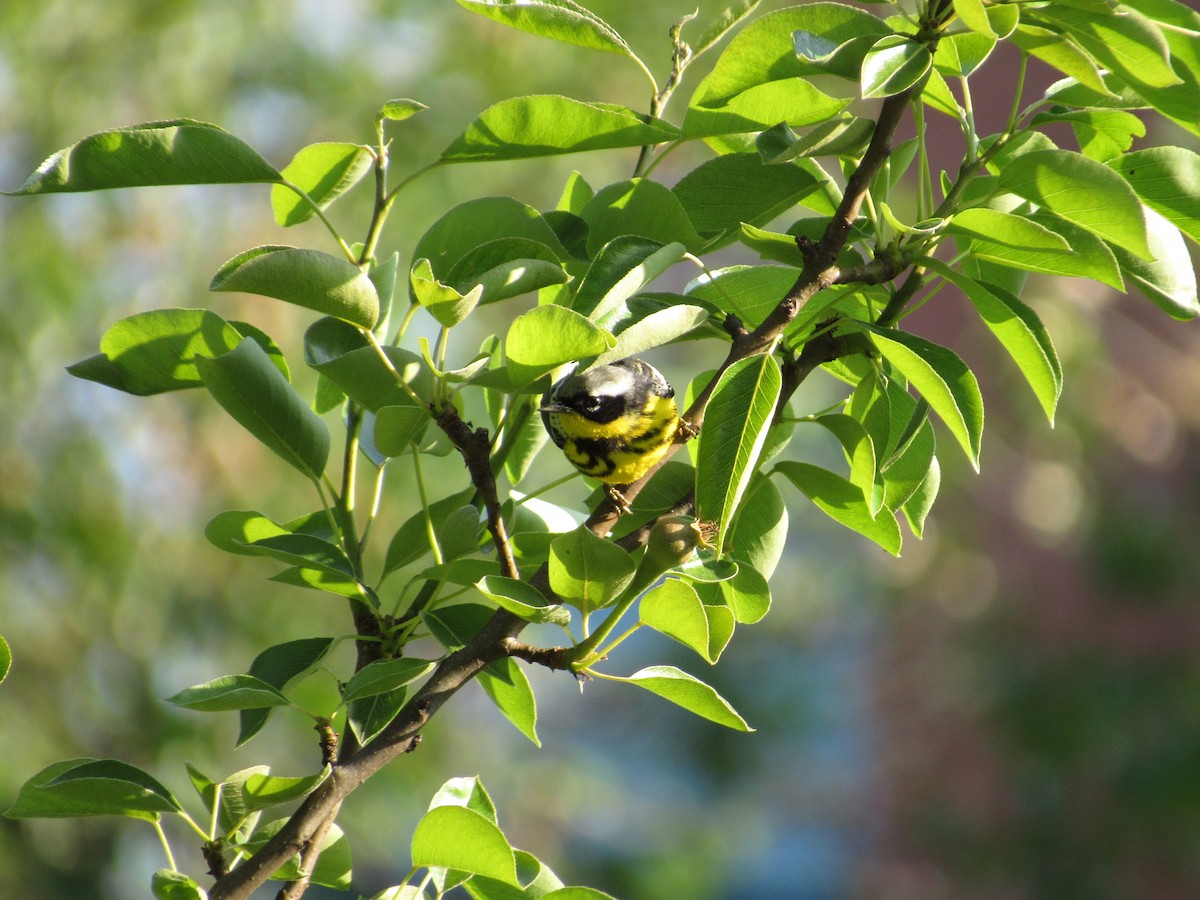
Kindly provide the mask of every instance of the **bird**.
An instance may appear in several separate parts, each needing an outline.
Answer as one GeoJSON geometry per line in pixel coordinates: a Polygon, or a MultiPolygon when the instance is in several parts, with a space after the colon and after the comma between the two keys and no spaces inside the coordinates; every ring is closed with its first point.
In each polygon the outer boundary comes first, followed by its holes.
{"type": "Polygon", "coordinates": [[[665,456],[679,433],[690,438],[695,432],[680,418],[674,399],[674,388],[656,368],[641,359],[629,357],[581,371],[573,369],[551,386],[539,408],[544,425],[553,441],[578,471],[602,482],[619,512],[629,513],[629,506],[619,488],[639,480],[665,456]]]}

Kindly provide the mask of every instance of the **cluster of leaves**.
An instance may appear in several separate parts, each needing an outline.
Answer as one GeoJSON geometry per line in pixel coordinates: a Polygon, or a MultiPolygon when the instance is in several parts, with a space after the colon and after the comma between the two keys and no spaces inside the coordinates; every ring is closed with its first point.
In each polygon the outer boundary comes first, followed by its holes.
{"type": "MultiPolygon", "coordinates": [[[[984,415],[977,379],[956,353],[900,328],[906,315],[950,285],[963,294],[1014,361],[1052,422],[1063,374],[1047,331],[1019,296],[1028,272],[1075,276],[1138,291],[1179,319],[1200,313],[1184,235],[1200,242],[1200,156],[1178,146],[1131,150],[1145,125],[1131,110],[1149,108],[1200,134],[1200,17],[1173,0],[1061,0],[1052,4],[930,0],[885,18],[832,2],[799,5],[753,19],[721,51],[676,125],[664,116],[691,65],[755,10],[755,0],[741,0],[688,41],[689,15],[672,30],[672,72],[662,87],[615,29],[571,0],[458,0],[462,6],[524,31],[629,58],[653,85],[650,111],[547,95],[510,98],[484,110],[436,161],[390,186],[389,130],[425,107],[397,99],[378,110],[374,142],[308,145],[281,171],[220,127],[185,119],[95,133],[49,158],[16,193],[70,192],[164,184],[269,183],[275,222],[285,228],[318,216],[331,232],[335,253],[272,244],[242,251],[217,270],[209,289],[269,296],[320,314],[305,333],[303,362],[317,374],[315,395],[301,396],[278,344],[258,327],[202,309],[153,309],[116,322],[73,375],[141,396],[200,386],[252,435],[313,484],[316,511],[284,523],[258,511],[225,511],[205,531],[216,547],[285,564],[272,580],[345,598],[355,625],[358,655],[335,710],[306,711],[322,734],[322,770],[284,779],[256,767],[217,781],[189,770],[210,822],[201,828],[151,775],[116,760],[68,760],[33,776],[9,816],[122,815],[152,821],[180,814],[204,839],[216,897],[243,896],[268,876],[289,880],[297,897],[308,883],[347,886],[350,851],[333,821],[344,795],[417,740],[422,725],[457,688],[474,678],[519,730],[536,743],[536,703],[519,659],[638,686],[728,728],[750,727],[714,689],[674,666],[653,666],[621,678],[596,668],[627,635],[649,626],[715,664],[737,627],[763,618],[788,525],[783,487],[791,485],[836,521],[898,555],[903,519],[919,537],[941,480],[932,415],[978,468],[984,415]],[[582,512],[537,497],[546,436],[535,412],[559,366],[600,364],[687,339],[720,348],[687,388],[686,419],[702,431],[689,463],[675,458],[625,492],[633,511],[622,518],[598,490],[582,512]],[[404,187],[432,167],[621,148],[639,151],[633,178],[595,188],[573,172],[552,211],[506,197],[481,197],[446,211],[405,256],[378,252],[386,220],[404,187]],[[1022,51],[1006,127],[996,135],[976,132],[971,80],[1001,40],[1022,51]],[[387,474],[400,457],[410,459],[423,503],[392,535],[377,571],[364,562],[387,474]],[[538,301],[466,353],[451,339],[477,308],[535,295],[538,301]],[[375,187],[374,209],[361,244],[346,241],[326,210],[360,182],[375,187]],[[843,473],[786,456],[798,425],[824,428],[845,454],[843,473]],[[925,115],[957,121],[965,150],[955,173],[931,170],[925,115]],[[800,382],[819,367],[845,384],[843,401],[799,416],[789,403],[800,382]],[[462,483],[435,494],[423,479],[421,457],[458,451],[466,466],[462,483]],[[669,187],[650,176],[684,142],[705,143],[713,155],[669,187]],[[1022,86],[1030,57],[1058,68],[1066,77],[1026,106],[1022,86]],[[569,646],[536,648],[515,639],[528,623],[561,627],[569,646]],[[739,242],[764,262],[709,270],[702,257],[739,242]],[[693,266],[695,276],[679,294],[651,286],[675,266],[693,266]],[[346,431],[339,478],[330,475],[332,411],[346,431]],[[409,339],[409,325],[422,309],[438,327],[435,341],[409,339]],[[436,660],[409,656],[409,643],[431,636],[443,650],[436,660]],[[304,796],[299,812],[263,825],[259,813],[304,796]],[[1079,149],[1056,146],[1044,128],[1069,124],[1079,149]],[[893,143],[903,114],[916,122],[916,137],[893,143]],[[712,547],[681,514],[704,522],[712,547]],[[895,189],[911,173],[911,198],[895,189]]],[[[505,840],[481,786],[451,781],[415,832],[412,862],[426,880],[388,896],[424,896],[464,882],[472,896],[587,897],[505,840]]],[[[316,636],[266,648],[243,674],[222,676],[168,698],[180,708],[240,713],[239,744],[254,736],[296,683],[322,668],[336,639],[316,636]]],[[[154,881],[158,897],[198,897],[204,891],[170,864],[154,881]]]]}

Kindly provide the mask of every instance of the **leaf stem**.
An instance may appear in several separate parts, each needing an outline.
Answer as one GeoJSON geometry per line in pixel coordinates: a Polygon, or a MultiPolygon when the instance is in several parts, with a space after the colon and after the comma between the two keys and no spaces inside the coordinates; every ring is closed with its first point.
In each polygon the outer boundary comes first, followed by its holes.
{"type": "Polygon", "coordinates": [[[173,871],[178,871],[174,857],[167,838],[163,829],[159,818],[155,818],[151,823],[158,837],[166,858],[168,867],[173,871]]]}
{"type": "Polygon", "coordinates": [[[640,620],[636,622],[611,641],[606,647],[598,651],[598,655],[602,658],[610,654],[616,647],[643,627],[645,623],[640,620]]]}
{"type": "Polygon", "coordinates": [[[355,264],[359,262],[349,246],[323,210],[309,194],[293,182],[283,179],[280,184],[290,189],[307,202],[317,216],[322,222],[333,237],[349,261],[355,264]]]}
{"type": "Polygon", "coordinates": [[[362,329],[362,332],[367,338],[386,368],[393,377],[398,386],[402,388],[418,406],[429,409],[429,404],[417,395],[395,367],[375,335],[370,329],[362,329]]]}
{"type": "Polygon", "coordinates": [[[420,462],[420,451],[414,444],[412,451],[416,483],[423,511],[427,538],[436,565],[441,566],[444,561],[443,555],[437,537],[431,515],[420,462]]]}
{"type": "Polygon", "coordinates": [[[373,524],[378,514],[382,497],[382,490],[386,467],[386,463],[377,469],[373,480],[369,510],[359,540],[360,547],[365,548],[373,524]]]}

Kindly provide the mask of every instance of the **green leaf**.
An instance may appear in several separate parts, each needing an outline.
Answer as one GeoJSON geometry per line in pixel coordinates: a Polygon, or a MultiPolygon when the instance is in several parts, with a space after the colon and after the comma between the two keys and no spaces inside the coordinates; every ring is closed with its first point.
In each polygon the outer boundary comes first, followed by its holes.
{"type": "MultiPolygon", "coordinates": [[[[280,691],[308,672],[314,669],[334,645],[334,638],[319,637],[287,641],[267,648],[257,655],[249,667],[248,674],[280,691]]],[[[240,725],[236,746],[240,746],[260,731],[268,720],[272,707],[241,710],[239,714],[240,725]]]]}
{"type": "Polygon", "coordinates": [[[479,684],[506,718],[537,747],[541,746],[536,730],[537,709],[535,697],[526,675],[514,659],[505,658],[488,664],[478,675],[479,684]]]}
{"type": "Polygon", "coordinates": [[[975,377],[959,357],[950,350],[908,333],[867,325],[868,330],[881,354],[911,383],[943,420],[977,470],[983,425],[983,403],[975,377]]]}
{"type": "Polygon", "coordinates": [[[444,328],[451,328],[463,321],[480,301],[483,295],[483,285],[477,285],[464,295],[454,288],[437,280],[433,275],[429,260],[420,258],[414,264],[410,272],[410,284],[413,295],[417,300],[437,321],[444,328]]]}
{"type": "Polygon", "coordinates": [[[616,900],[612,896],[593,888],[578,886],[569,886],[554,890],[549,893],[542,895],[542,900],[616,900]]]}
{"type": "Polygon", "coordinates": [[[989,328],[1016,362],[1052,424],[1063,381],[1062,369],[1050,338],[1035,312],[1013,295],[995,286],[982,284],[954,271],[937,260],[928,259],[923,262],[929,269],[953,284],[967,296],[989,328]]]}
{"type": "Polygon", "coordinates": [[[522,159],[581,152],[658,144],[674,140],[679,137],[678,129],[666,121],[645,118],[627,107],[604,103],[587,103],[558,95],[536,95],[510,98],[499,102],[485,110],[441,154],[443,162],[471,162],[522,159]]]}
{"type": "Polygon", "coordinates": [[[436,667],[436,662],[405,657],[393,659],[377,660],[368,664],[356,672],[345,685],[342,692],[342,702],[349,702],[389,692],[409,684],[423,677],[436,667]]]}
{"type": "Polygon", "coordinates": [[[861,489],[847,480],[831,472],[810,464],[790,461],[776,463],[776,470],[786,477],[820,509],[840,524],[865,536],[893,555],[898,557],[901,547],[901,534],[894,515],[885,507],[874,513],[861,489]]]}
{"type": "Polygon", "coordinates": [[[861,89],[863,98],[878,98],[896,95],[918,84],[928,73],[932,66],[932,55],[923,44],[906,35],[892,34],[881,37],[871,48],[863,59],[861,75],[861,89]]]}
{"type": "Polygon", "coordinates": [[[482,630],[497,612],[492,606],[468,602],[440,608],[432,612],[422,610],[421,619],[434,637],[449,651],[454,652],[462,647],[482,630]]]}
{"type": "Polygon", "coordinates": [[[639,613],[641,622],[693,650],[711,664],[716,660],[710,653],[710,637],[708,620],[703,603],[696,591],[691,585],[678,579],[669,578],[645,594],[640,600],[639,613]]]}
{"type": "MultiPolygon", "coordinates": [[[[544,897],[564,886],[562,880],[547,866],[531,854],[514,848],[518,882],[524,887],[516,888],[497,880],[480,876],[473,876],[462,886],[473,900],[526,900],[544,897]]],[[[595,897],[589,897],[582,900],[605,900],[606,895],[595,897]]],[[[405,898],[379,898],[379,900],[409,900],[405,898]]],[[[420,900],[414,897],[410,900],[420,900]]]]}
{"type": "Polygon", "coordinates": [[[699,37],[691,43],[694,56],[698,56],[714,45],[759,5],[760,0],[739,0],[715,16],[706,24],[699,37]]]}
{"type": "Polygon", "coordinates": [[[7,818],[55,818],[104,815],[116,815],[157,822],[161,813],[179,813],[183,809],[167,788],[141,769],[114,759],[77,758],[56,763],[38,772],[22,786],[15,802],[4,814],[7,818]]]}
{"type": "Polygon", "coordinates": [[[255,550],[265,555],[289,564],[312,568],[337,576],[355,577],[353,566],[342,549],[333,543],[309,534],[299,533],[286,533],[278,535],[272,535],[257,539],[250,546],[255,550]]]}
{"type": "MultiPolygon", "coordinates": [[[[700,83],[690,100],[684,123],[685,136],[696,137],[767,130],[783,121],[795,126],[824,122],[845,108],[849,101],[828,96],[814,87],[806,77],[820,70],[796,53],[799,41],[793,35],[810,33],[827,36],[837,43],[874,32],[887,33],[888,27],[875,16],[837,3],[812,3],[785,9],[759,17],[739,32],[726,46],[709,76],[700,83]]],[[[853,77],[857,77],[858,60],[852,60],[853,77]]]]}
{"type": "Polygon", "coordinates": [[[475,586],[486,596],[499,606],[530,622],[541,624],[548,623],[566,626],[570,620],[570,615],[561,605],[549,603],[546,599],[532,584],[512,578],[492,575],[481,579],[475,586]]]}
{"type": "Polygon", "coordinates": [[[507,884],[519,887],[513,851],[501,830],[481,814],[465,807],[444,805],[431,808],[418,823],[414,831],[411,847],[412,861],[414,867],[442,867],[494,878],[507,884]]]}
{"type": "Polygon", "coordinates": [[[549,576],[551,589],[562,599],[586,613],[602,608],[615,600],[630,582],[636,570],[636,564],[631,556],[621,547],[596,535],[583,525],[576,529],[556,537],[550,545],[549,576]]]}
{"type": "Polygon", "coordinates": [[[12,655],[10,646],[2,634],[0,634],[0,683],[2,683],[10,670],[12,662],[12,655]]]}
{"type": "Polygon", "coordinates": [[[665,245],[657,241],[635,235],[620,235],[601,247],[580,283],[570,307],[603,327],[612,327],[630,318],[628,300],[682,259],[687,251],[683,244],[674,241],[665,245]]]}
{"type": "Polygon", "coordinates": [[[1071,248],[1067,241],[1060,235],[1027,217],[981,207],[965,210],[956,214],[947,222],[946,231],[992,242],[1024,250],[1069,253],[1071,248]]]}
{"type": "Polygon", "coordinates": [[[708,310],[702,307],[680,304],[656,311],[638,320],[617,334],[615,346],[601,354],[595,361],[593,365],[602,365],[631,356],[638,356],[646,351],[666,344],[705,325],[709,317],[708,310]]]}
{"type": "Polygon", "coordinates": [[[822,73],[857,78],[861,58],[846,61],[845,65],[833,69],[814,66],[813,59],[852,39],[888,33],[889,29],[880,19],[862,10],[835,3],[812,3],[776,11],[759,17],[735,36],[722,53],[711,75],[697,92],[708,104],[729,99],[764,84],[822,73]],[[818,36],[823,46],[817,54],[808,53],[809,39],[818,36]]]}
{"type": "Polygon", "coordinates": [[[143,124],[93,134],[54,154],[42,163],[17,191],[3,193],[18,194],[85,191],[142,186],[196,184],[277,182],[281,175],[253,149],[218,126],[188,119],[177,119],[143,124]]]}
{"type": "Polygon", "coordinates": [[[788,527],[788,513],[781,494],[770,480],[761,476],[753,479],[743,499],[730,531],[731,552],[739,564],[739,572],[748,564],[769,578],[774,571],[784,551],[788,527]]]}
{"type": "Polygon", "coordinates": [[[618,33],[598,16],[572,0],[456,0],[465,8],[510,26],[536,35],[582,47],[632,56],[632,51],[618,33]]]}
{"type": "Polygon", "coordinates": [[[1066,254],[1056,251],[1034,251],[1017,249],[990,241],[976,240],[969,247],[973,258],[997,263],[1003,266],[1036,272],[1090,278],[1120,291],[1124,291],[1124,283],[1115,258],[1108,245],[1093,232],[1043,210],[1030,215],[1030,220],[1062,235],[1067,241],[1073,252],[1066,254]]]}
{"type": "Polygon", "coordinates": [[[407,688],[400,688],[392,691],[352,701],[347,704],[347,721],[360,745],[365,746],[378,736],[397,715],[407,702],[408,697],[407,688]]]}
{"type": "Polygon", "coordinates": [[[775,165],[792,161],[802,157],[833,156],[859,157],[868,145],[874,130],[874,122],[870,119],[850,116],[843,118],[834,118],[815,126],[798,138],[785,125],[783,133],[773,134],[765,131],[755,143],[765,163],[775,165]]]}
{"type": "Polygon", "coordinates": [[[249,675],[227,675],[183,690],[165,699],[171,704],[195,711],[215,712],[261,708],[290,705],[290,701],[277,689],[259,678],[249,675]]]}
{"type": "Polygon", "coordinates": [[[1200,314],[1196,277],[1187,246],[1178,228],[1149,207],[1143,207],[1149,244],[1155,261],[1149,262],[1136,256],[1117,244],[1111,246],[1123,274],[1142,294],[1176,319],[1191,319],[1200,314]]]}
{"type": "Polygon", "coordinates": [[[152,894],[155,900],[207,900],[208,895],[194,879],[178,871],[167,869],[157,870],[153,875],[151,882],[152,894]]]}
{"type": "Polygon", "coordinates": [[[615,345],[615,338],[575,311],[559,306],[547,305],[536,307],[515,319],[510,326],[504,344],[507,366],[513,385],[526,385],[562,364],[601,353],[615,345]]]}
{"type": "Polygon", "coordinates": [[[1011,37],[1012,42],[1020,49],[1039,59],[1101,95],[1112,95],[1103,79],[1099,66],[1094,58],[1077,44],[1069,35],[1059,34],[1051,30],[1026,23],[1021,23],[1011,37]]]}
{"type": "Polygon", "coordinates": [[[373,328],[379,316],[379,297],[368,275],[346,260],[317,251],[283,246],[265,245],[248,250],[229,260],[218,270],[210,285],[211,291],[239,291],[267,296],[330,315],[366,329],[373,328]]]}
{"type": "Polygon", "coordinates": [[[365,602],[376,609],[379,605],[378,598],[365,586],[359,582],[352,576],[321,568],[299,565],[287,568],[269,577],[272,582],[316,590],[365,602]]]}
{"type": "Polygon", "coordinates": [[[838,414],[829,414],[816,417],[814,421],[828,430],[840,443],[850,465],[850,482],[858,487],[867,498],[871,497],[878,469],[874,443],[861,423],[850,415],[838,414]]]}
{"type": "Polygon", "coordinates": [[[693,97],[685,116],[683,127],[683,138],[700,138],[762,131],[782,121],[796,127],[818,123],[837,115],[849,104],[850,100],[833,98],[820,91],[802,77],[770,81],[750,88],[728,99],[713,103],[707,96],[709,80],[703,81],[693,97]]]}
{"type": "Polygon", "coordinates": [[[589,227],[587,242],[588,254],[594,257],[612,240],[627,235],[635,235],[668,245],[678,242],[691,251],[699,251],[706,242],[696,231],[680,200],[669,188],[647,178],[637,178],[627,181],[613,183],[603,188],[585,205],[581,215],[589,227]]]}
{"type": "Polygon", "coordinates": [[[1031,123],[1036,126],[1051,122],[1067,122],[1074,131],[1082,153],[1089,158],[1106,163],[1129,150],[1135,138],[1145,137],[1145,125],[1140,118],[1132,113],[1122,110],[1087,109],[1059,111],[1054,110],[1036,115],[1031,123]]]}
{"type": "Polygon", "coordinates": [[[566,283],[569,279],[555,250],[543,243],[522,237],[493,239],[469,251],[457,261],[446,276],[446,283],[460,291],[470,294],[475,287],[481,287],[480,304],[496,302],[553,285],[566,283]]]}
{"type": "Polygon", "coordinates": [[[411,405],[407,406],[384,406],[376,412],[373,430],[374,445],[379,452],[390,457],[401,455],[420,439],[431,420],[430,412],[422,407],[411,405]]]}
{"type": "Polygon", "coordinates": [[[432,393],[432,376],[417,354],[397,347],[387,346],[382,349],[392,366],[385,366],[377,350],[359,329],[339,319],[328,317],[317,321],[306,331],[304,341],[306,363],[367,409],[373,412],[388,406],[414,406],[414,400],[396,381],[396,373],[419,397],[430,397],[432,393]]]}
{"type": "Polygon", "coordinates": [[[625,682],[645,689],[699,716],[732,729],[747,732],[754,731],[745,721],[712,687],[673,666],[652,666],[641,670],[627,677],[606,676],[606,680],[625,682]]]}
{"type": "Polygon", "coordinates": [[[398,528],[390,542],[385,556],[384,577],[424,556],[430,549],[427,534],[427,515],[435,530],[453,512],[469,501],[475,492],[472,486],[461,491],[435,501],[426,509],[420,510],[412,515],[398,528]]]}
{"type": "Polygon", "coordinates": [[[421,111],[428,108],[424,103],[408,98],[396,98],[388,101],[382,106],[377,114],[377,120],[403,121],[421,111]]]}
{"type": "Polygon", "coordinates": [[[736,238],[743,223],[754,225],[764,224],[795,205],[800,199],[818,188],[817,178],[799,166],[765,164],[757,153],[733,153],[719,156],[702,164],[682,177],[672,190],[683,206],[697,232],[712,241],[705,249],[709,251],[736,238]]]}
{"type": "Polygon", "coordinates": [[[892,32],[888,25],[876,16],[862,10],[836,3],[812,3],[800,8],[783,11],[790,14],[786,19],[794,25],[793,43],[800,69],[806,75],[828,74],[854,81],[859,81],[863,58],[877,39],[892,32]]]}
{"type": "Polygon", "coordinates": [[[772,356],[764,354],[740,360],[728,368],[719,379],[708,406],[697,452],[696,506],[698,519],[718,523],[717,533],[713,543],[721,549],[732,518],[755,471],[767,434],[781,387],[780,367],[772,356]]]}
{"type": "Polygon", "coordinates": [[[1160,27],[1147,17],[1128,9],[1118,12],[1105,8],[1093,11],[1066,4],[1054,4],[1036,10],[1030,18],[1046,22],[1054,30],[1068,35],[1103,65],[1134,86],[1144,85],[1161,88],[1181,83],[1172,66],[1170,49],[1160,27]]]}
{"type": "Polygon", "coordinates": [[[973,31],[991,37],[995,37],[995,33],[992,28],[982,0],[953,0],[953,7],[955,12],[965,25],[973,31]]]}
{"type": "Polygon", "coordinates": [[[327,463],[330,441],[328,429],[279,372],[267,355],[253,339],[245,338],[233,351],[212,359],[197,357],[196,364],[205,385],[219,404],[257,439],[295,468],[313,479],[319,478],[327,463]]]}
{"type": "Polygon", "coordinates": [[[100,342],[101,355],[68,367],[70,373],[136,395],[149,395],[202,385],[195,361],[198,356],[209,357],[218,356],[233,350],[244,337],[235,327],[211,311],[200,309],[157,309],[122,318],[107,329],[100,342]]]}
{"type": "Polygon", "coordinates": [[[1145,203],[1198,243],[1200,243],[1200,184],[1200,155],[1184,148],[1169,146],[1148,148],[1124,155],[1108,162],[1109,167],[1122,176],[1145,203]]]}
{"type": "Polygon", "coordinates": [[[455,806],[468,808],[483,816],[493,824],[497,824],[497,815],[494,803],[478,776],[451,778],[441,786],[430,802],[429,809],[441,806],[455,806]]]}
{"type": "Polygon", "coordinates": [[[918,538],[922,538],[924,524],[938,493],[941,480],[941,474],[940,465],[934,456],[931,461],[925,477],[917,489],[903,506],[903,511],[911,529],[918,538]]]}
{"type": "Polygon", "coordinates": [[[864,489],[864,496],[873,515],[884,506],[895,511],[916,491],[925,475],[936,448],[935,436],[928,417],[929,405],[927,399],[915,400],[901,379],[886,379],[879,383],[872,372],[862,379],[851,397],[848,412],[863,425],[874,445],[879,471],[872,489],[864,489]]]}
{"type": "Polygon", "coordinates": [[[1005,165],[999,176],[1000,188],[1039,205],[1116,245],[1122,246],[1144,259],[1152,259],[1140,203],[1132,188],[1115,172],[1103,164],[1074,152],[1063,150],[1038,150],[1015,157],[1005,165]]]}
{"type": "MultiPolygon", "coordinates": [[[[479,252],[482,247],[498,240],[526,239],[549,248],[558,259],[567,259],[569,255],[548,223],[536,209],[509,197],[481,197],[459,204],[444,214],[422,235],[412,253],[412,260],[428,259],[433,275],[444,283],[451,283],[452,272],[461,261],[479,252]]],[[[456,287],[470,287],[457,283],[456,287]]]]}
{"type": "Polygon", "coordinates": [[[216,547],[232,554],[253,556],[262,555],[262,551],[249,545],[262,538],[292,533],[289,528],[278,524],[259,512],[238,510],[220,513],[208,522],[205,528],[205,536],[216,547]]]}
{"type": "MultiPolygon", "coordinates": [[[[256,767],[239,774],[245,777],[232,777],[221,784],[222,788],[231,787],[237,795],[235,805],[243,816],[302,798],[309,794],[327,778],[331,770],[328,765],[320,771],[308,776],[292,777],[274,776],[265,771],[265,767],[256,767]]],[[[222,800],[229,802],[231,792],[223,791],[222,800]]]]}
{"type": "MultiPolygon", "coordinates": [[[[725,603],[731,611],[736,622],[743,624],[753,624],[763,619],[771,607],[771,596],[766,576],[752,566],[739,562],[738,572],[731,578],[720,582],[716,585],[725,603]]],[[[772,484],[765,477],[763,484],[772,484]]]]}
{"type": "MultiPolygon", "coordinates": [[[[362,145],[337,142],[320,142],[301,148],[281,173],[283,179],[303,191],[322,211],[361,180],[373,168],[374,158],[369,149],[362,145]]],[[[292,188],[284,184],[276,184],[271,189],[271,201],[276,223],[284,227],[298,224],[313,217],[316,211],[314,207],[292,188]]]]}
{"type": "Polygon", "coordinates": [[[939,41],[933,56],[934,70],[942,72],[948,77],[968,76],[977,70],[989,57],[997,42],[996,37],[973,32],[965,32],[943,36],[939,41]]]}
{"type": "Polygon", "coordinates": [[[685,290],[686,296],[708,301],[724,312],[732,313],[748,325],[760,323],[779,303],[796,282],[801,272],[798,268],[770,265],[743,266],[739,265],[714,270],[693,280],[685,290]]]}

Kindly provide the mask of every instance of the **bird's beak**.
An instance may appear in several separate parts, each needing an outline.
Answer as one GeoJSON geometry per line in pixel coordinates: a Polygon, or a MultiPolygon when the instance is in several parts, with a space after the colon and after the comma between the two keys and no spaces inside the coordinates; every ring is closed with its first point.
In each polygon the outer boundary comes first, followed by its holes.
{"type": "Polygon", "coordinates": [[[561,413],[570,411],[568,407],[558,402],[549,402],[539,407],[539,411],[544,413],[549,412],[554,412],[561,413]]]}

